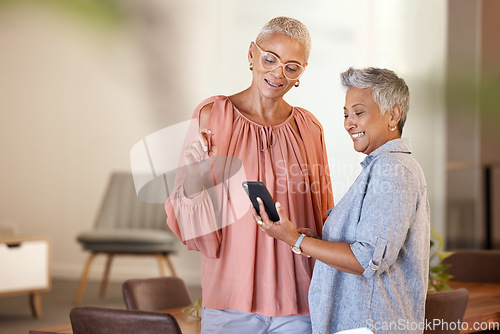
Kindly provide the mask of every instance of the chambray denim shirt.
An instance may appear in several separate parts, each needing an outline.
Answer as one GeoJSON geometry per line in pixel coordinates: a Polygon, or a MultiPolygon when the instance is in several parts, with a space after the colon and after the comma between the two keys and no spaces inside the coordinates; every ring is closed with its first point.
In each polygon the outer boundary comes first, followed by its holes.
{"type": "Polygon", "coordinates": [[[430,212],[424,175],[420,166],[411,155],[410,143],[408,139],[396,139],[386,143],[367,156],[362,163],[362,171],[348,191],[341,200],[330,212],[323,229],[323,240],[349,243],[352,251],[364,270],[362,276],[347,273],[333,268],[319,261],[316,261],[309,292],[309,303],[313,333],[333,333],[343,330],[366,327],[376,333],[423,333],[424,323],[424,311],[428,280],[430,231],[430,212]]]}

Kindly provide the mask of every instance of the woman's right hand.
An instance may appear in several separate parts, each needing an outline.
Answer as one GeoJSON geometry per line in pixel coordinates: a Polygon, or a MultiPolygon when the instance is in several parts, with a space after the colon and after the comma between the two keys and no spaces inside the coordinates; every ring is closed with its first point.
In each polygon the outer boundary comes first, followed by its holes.
{"type": "Polygon", "coordinates": [[[187,172],[187,176],[184,182],[184,187],[187,197],[194,197],[202,191],[205,177],[212,169],[215,162],[216,144],[215,146],[214,135],[210,129],[202,129],[196,136],[194,141],[188,146],[184,147],[183,154],[187,172]]]}
{"type": "Polygon", "coordinates": [[[210,129],[202,129],[196,136],[192,143],[184,148],[183,152],[184,158],[186,165],[201,161],[208,158],[212,154],[213,156],[212,137],[213,135],[210,129]]]}

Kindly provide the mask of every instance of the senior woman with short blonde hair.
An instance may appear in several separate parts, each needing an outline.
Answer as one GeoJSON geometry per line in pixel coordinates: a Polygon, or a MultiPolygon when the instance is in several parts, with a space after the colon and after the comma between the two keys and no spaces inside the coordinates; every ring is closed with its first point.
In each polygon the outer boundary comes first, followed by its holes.
{"type": "Polygon", "coordinates": [[[200,332],[221,334],[268,333],[302,334],[311,332],[308,302],[308,291],[314,265],[313,259],[295,256],[284,243],[278,244],[264,234],[254,222],[248,199],[242,187],[242,180],[219,172],[230,172],[239,163],[247,181],[263,181],[276,200],[281,201],[288,215],[301,226],[321,234],[326,210],[334,205],[329,172],[319,167],[328,165],[322,126],[313,114],[304,108],[288,104],[284,97],[291,89],[300,89],[300,79],[308,63],[311,41],[307,27],[297,19],[281,16],[272,19],[265,24],[255,41],[250,43],[246,56],[251,76],[251,85],[244,90],[231,95],[218,95],[210,97],[200,103],[193,114],[192,131],[186,139],[182,157],[181,172],[177,172],[175,188],[166,204],[167,224],[189,249],[201,252],[203,312],[200,332]],[[300,166],[305,172],[296,172],[300,166]]]}
{"type": "Polygon", "coordinates": [[[287,217],[280,204],[276,204],[281,221],[274,223],[269,220],[261,203],[260,214],[264,222],[263,227],[267,234],[288,243],[295,253],[307,255],[317,259],[309,292],[309,301],[313,333],[333,333],[353,329],[378,333],[423,333],[424,309],[427,290],[430,228],[430,214],[424,175],[422,169],[412,156],[409,140],[401,137],[409,107],[409,90],[405,82],[390,70],[375,68],[356,69],[350,68],[341,75],[342,84],[347,90],[344,108],[344,126],[354,144],[354,149],[367,155],[362,163],[362,171],[349,190],[335,207],[328,212],[329,216],[324,224],[322,239],[318,239],[312,231],[299,233],[287,217]]]}

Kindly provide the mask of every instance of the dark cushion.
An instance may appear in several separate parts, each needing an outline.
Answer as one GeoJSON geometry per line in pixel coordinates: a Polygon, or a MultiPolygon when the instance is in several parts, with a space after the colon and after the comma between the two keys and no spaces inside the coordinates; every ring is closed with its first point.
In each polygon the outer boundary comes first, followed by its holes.
{"type": "Polygon", "coordinates": [[[178,244],[176,237],[171,233],[166,231],[155,229],[119,228],[121,229],[106,229],[102,228],[82,233],[76,238],[82,245],[84,249],[94,251],[137,253],[161,252],[168,253],[176,251],[178,244]]]}

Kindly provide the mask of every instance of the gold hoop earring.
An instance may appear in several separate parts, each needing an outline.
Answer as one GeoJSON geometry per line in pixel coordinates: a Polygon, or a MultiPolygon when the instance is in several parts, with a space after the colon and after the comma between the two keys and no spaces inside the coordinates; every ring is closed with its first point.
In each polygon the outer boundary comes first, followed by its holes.
{"type": "Polygon", "coordinates": [[[249,70],[252,71],[253,71],[253,63],[250,63],[249,66],[249,70]]]}
{"type": "Polygon", "coordinates": [[[300,83],[299,80],[297,80],[294,85],[295,87],[299,87],[300,83]]]}
{"type": "Polygon", "coordinates": [[[397,127],[398,126],[392,126],[394,127],[390,127],[390,131],[395,131],[397,127]]]}

